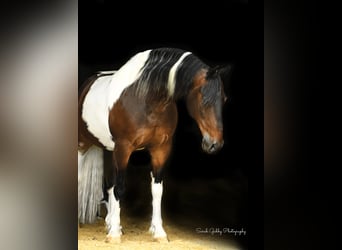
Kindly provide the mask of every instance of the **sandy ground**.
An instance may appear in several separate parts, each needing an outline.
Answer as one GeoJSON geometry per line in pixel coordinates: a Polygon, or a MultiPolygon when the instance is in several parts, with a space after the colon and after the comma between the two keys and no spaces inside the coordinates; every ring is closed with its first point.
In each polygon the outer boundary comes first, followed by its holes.
{"type": "Polygon", "coordinates": [[[189,249],[193,250],[216,249],[224,249],[231,250],[239,249],[235,242],[228,240],[217,235],[203,234],[196,233],[195,228],[192,233],[185,228],[181,228],[174,225],[172,223],[164,222],[164,229],[168,234],[169,242],[154,242],[151,235],[148,231],[149,225],[148,219],[143,221],[139,218],[129,218],[122,216],[122,224],[124,232],[120,243],[106,243],[105,240],[106,233],[104,223],[104,221],[101,217],[96,224],[88,225],[81,225],[78,231],[78,250],[85,250],[120,249],[126,250],[143,249],[178,249],[182,250],[189,249]]]}
{"type": "Polygon", "coordinates": [[[169,242],[154,242],[151,235],[148,231],[152,212],[149,169],[145,167],[132,167],[127,170],[125,199],[120,202],[121,210],[121,224],[123,228],[121,243],[105,243],[106,232],[104,220],[107,211],[102,206],[101,215],[97,223],[90,225],[80,225],[78,232],[78,250],[122,249],[126,250],[149,249],[189,249],[193,250],[216,249],[244,249],[238,245],[248,237],[236,236],[226,233],[219,235],[219,233],[197,233],[198,228],[204,229],[217,228],[222,231],[225,227],[237,229],[246,228],[245,221],[238,218],[245,218],[245,214],[238,205],[242,203],[239,199],[247,186],[243,180],[212,179],[196,179],[181,181],[173,179],[169,175],[164,181],[164,189],[162,205],[162,213],[164,229],[168,235],[169,242]]]}

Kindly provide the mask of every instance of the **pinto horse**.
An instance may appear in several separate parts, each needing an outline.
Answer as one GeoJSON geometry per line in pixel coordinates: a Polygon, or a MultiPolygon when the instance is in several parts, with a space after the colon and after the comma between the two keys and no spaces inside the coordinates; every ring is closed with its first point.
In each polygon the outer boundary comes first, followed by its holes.
{"type": "Polygon", "coordinates": [[[202,135],[202,149],[207,153],[211,154],[220,150],[224,143],[223,138],[222,107],[226,99],[220,74],[230,71],[230,66],[221,69],[209,67],[192,53],[172,48],[161,48],[144,51],[136,54],[117,71],[109,72],[101,72],[88,78],[79,94],[78,111],[79,128],[78,133],[78,213],[79,223],[92,223],[97,219],[98,205],[103,197],[103,186],[108,193],[107,212],[105,220],[108,232],[107,241],[120,240],[122,232],[120,222],[120,200],[123,196],[125,183],[124,178],[130,156],[135,150],[144,149],[150,153],[152,169],[151,173],[152,209],[152,217],[150,231],[154,239],[167,239],[167,235],[162,226],[161,209],[161,203],[163,188],[163,181],[162,170],[171,152],[173,136],[177,125],[177,100],[184,98],[189,114],[197,123],[202,135]],[[103,166],[103,150],[112,151],[112,166],[103,166]]]}

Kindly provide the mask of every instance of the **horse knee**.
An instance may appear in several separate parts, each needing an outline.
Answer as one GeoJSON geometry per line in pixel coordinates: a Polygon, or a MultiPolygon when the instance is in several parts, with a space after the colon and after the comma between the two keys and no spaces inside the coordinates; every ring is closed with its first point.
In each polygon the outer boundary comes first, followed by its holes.
{"type": "Polygon", "coordinates": [[[154,170],[151,172],[151,176],[153,179],[155,184],[156,183],[161,183],[163,179],[163,172],[164,168],[159,168],[161,169],[154,170]]]}

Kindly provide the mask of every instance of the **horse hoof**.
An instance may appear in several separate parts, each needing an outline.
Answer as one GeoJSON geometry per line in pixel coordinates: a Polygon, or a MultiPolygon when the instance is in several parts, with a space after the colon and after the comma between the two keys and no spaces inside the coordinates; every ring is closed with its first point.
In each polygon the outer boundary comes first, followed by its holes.
{"type": "Polygon", "coordinates": [[[151,225],[149,229],[149,231],[152,235],[153,236],[153,240],[157,242],[164,243],[169,242],[168,238],[166,233],[162,227],[157,227],[153,225],[151,225]]]}
{"type": "Polygon", "coordinates": [[[116,237],[111,236],[107,235],[105,241],[107,243],[112,243],[116,244],[121,243],[121,238],[120,236],[116,237]]]}
{"type": "Polygon", "coordinates": [[[153,241],[160,243],[168,243],[169,241],[170,240],[166,237],[157,237],[152,239],[155,240],[153,241]]]}

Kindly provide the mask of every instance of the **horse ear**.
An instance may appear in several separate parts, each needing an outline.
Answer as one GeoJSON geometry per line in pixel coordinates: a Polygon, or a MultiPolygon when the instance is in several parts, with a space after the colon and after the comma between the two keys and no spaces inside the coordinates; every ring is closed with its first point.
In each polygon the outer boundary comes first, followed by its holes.
{"type": "Polygon", "coordinates": [[[217,66],[210,68],[207,73],[206,76],[207,79],[215,77],[219,75],[220,66],[217,66]]]}
{"type": "Polygon", "coordinates": [[[220,66],[216,66],[212,68],[209,69],[206,76],[208,78],[217,77],[215,76],[220,76],[223,81],[225,81],[229,80],[230,77],[233,70],[233,64],[226,64],[228,65],[220,66]]]}
{"type": "Polygon", "coordinates": [[[230,78],[233,70],[234,69],[234,65],[232,64],[227,64],[229,65],[222,66],[218,69],[218,73],[223,81],[224,82],[229,81],[230,78]]]}
{"type": "Polygon", "coordinates": [[[223,83],[225,93],[226,93],[228,99],[231,100],[231,96],[232,88],[230,79],[233,71],[234,69],[234,65],[232,64],[228,64],[222,67],[218,70],[220,76],[223,83]]]}

